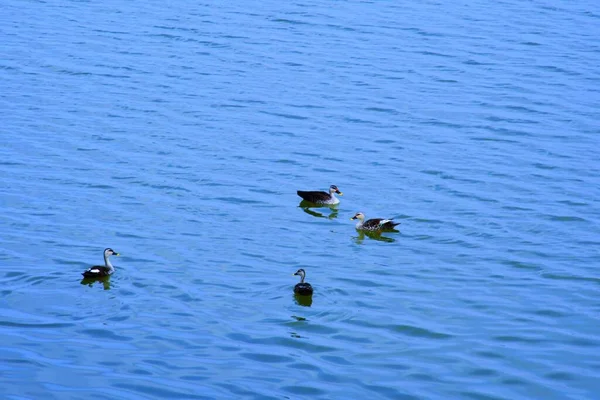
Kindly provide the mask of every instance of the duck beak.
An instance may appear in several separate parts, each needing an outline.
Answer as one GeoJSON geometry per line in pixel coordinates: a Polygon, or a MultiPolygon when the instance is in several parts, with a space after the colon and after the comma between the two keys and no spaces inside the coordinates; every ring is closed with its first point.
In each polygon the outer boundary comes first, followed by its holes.
{"type": "Polygon", "coordinates": [[[356,219],[355,215],[354,217],[351,217],[350,220],[355,220],[356,219]]]}
{"type": "Polygon", "coordinates": [[[120,253],[114,252],[113,255],[118,256],[120,256],[120,253]]]}
{"type": "Polygon", "coordinates": [[[338,194],[338,195],[343,196],[343,193],[342,192],[338,190],[338,191],[335,192],[338,194]]]}

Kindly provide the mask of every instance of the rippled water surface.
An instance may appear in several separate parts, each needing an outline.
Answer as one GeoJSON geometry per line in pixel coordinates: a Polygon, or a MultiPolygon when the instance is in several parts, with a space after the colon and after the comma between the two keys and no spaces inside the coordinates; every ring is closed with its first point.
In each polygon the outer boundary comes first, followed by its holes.
{"type": "Polygon", "coordinates": [[[600,391],[600,251],[600,111],[600,5],[597,1],[346,2],[241,2],[7,1],[0,8],[0,52],[0,398],[5,399],[302,399],[595,399],[600,391]],[[296,190],[323,190],[334,183],[345,193],[338,208],[301,208],[296,190]],[[350,219],[358,210],[370,217],[392,217],[401,223],[399,232],[379,236],[359,234],[350,219]],[[81,285],[81,271],[101,261],[105,246],[122,252],[110,281],[81,285]],[[311,302],[293,296],[297,268],[304,268],[315,292],[311,302]]]}

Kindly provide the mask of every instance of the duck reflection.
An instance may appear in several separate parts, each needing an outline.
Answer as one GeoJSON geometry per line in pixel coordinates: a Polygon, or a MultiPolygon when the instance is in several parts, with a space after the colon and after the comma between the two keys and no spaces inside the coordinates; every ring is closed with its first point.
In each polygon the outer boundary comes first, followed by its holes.
{"type": "Polygon", "coordinates": [[[299,207],[305,212],[315,217],[333,219],[337,218],[339,210],[338,209],[338,204],[330,205],[320,205],[310,202],[304,200],[300,202],[299,207]],[[324,213],[311,210],[316,208],[326,210],[324,209],[329,209],[329,214],[324,216],[324,213]]]}
{"type": "Polygon", "coordinates": [[[294,294],[294,298],[297,304],[306,307],[311,307],[312,303],[312,296],[310,295],[306,295],[294,294]]]}
{"type": "MultiPolygon", "coordinates": [[[[395,242],[396,239],[390,237],[384,236],[382,231],[368,232],[370,231],[358,231],[358,236],[354,237],[353,238],[357,244],[361,244],[367,236],[369,239],[386,242],[395,242]]],[[[398,232],[400,231],[394,230],[388,230],[387,232],[398,232]]]]}
{"type": "Polygon", "coordinates": [[[102,284],[104,290],[110,290],[110,276],[104,276],[106,277],[92,278],[83,278],[80,283],[82,285],[86,285],[91,287],[97,282],[102,284]]]}

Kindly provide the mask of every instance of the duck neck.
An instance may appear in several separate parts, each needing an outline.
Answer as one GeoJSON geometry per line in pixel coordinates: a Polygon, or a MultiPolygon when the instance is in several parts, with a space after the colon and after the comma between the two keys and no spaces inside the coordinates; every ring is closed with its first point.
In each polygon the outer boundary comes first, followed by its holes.
{"type": "Polygon", "coordinates": [[[304,283],[305,275],[306,274],[300,274],[300,279],[301,279],[300,283],[304,283]]]}
{"type": "Polygon", "coordinates": [[[364,220],[364,219],[357,218],[358,222],[356,224],[356,228],[360,228],[359,229],[363,226],[364,220]]]}
{"type": "Polygon", "coordinates": [[[109,268],[110,272],[112,272],[114,271],[114,267],[110,261],[108,255],[104,255],[105,265],[105,266],[109,268]]]}
{"type": "Polygon", "coordinates": [[[333,191],[330,191],[330,195],[333,201],[334,200],[338,200],[338,199],[335,194],[336,194],[335,191],[331,190],[333,191]]]}

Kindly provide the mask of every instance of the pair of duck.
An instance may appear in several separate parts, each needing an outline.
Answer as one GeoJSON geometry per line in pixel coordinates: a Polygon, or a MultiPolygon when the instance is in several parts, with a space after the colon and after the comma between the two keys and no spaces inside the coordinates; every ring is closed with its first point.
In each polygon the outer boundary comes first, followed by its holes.
{"type": "MultiPolygon", "coordinates": [[[[114,255],[118,256],[121,255],[110,248],[106,248],[104,251],[104,256],[105,266],[93,266],[84,271],[82,274],[85,278],[91,279],[98,278],[103,278],[111,275],[114,273],[115,269],[110,260],[110,256],[114,255]]],[[[304,269],[299,269],[294,275],[300,276],[301,282],[296,285],[294,289],[295,293],[300,295],[309,296],[313,294],[313,288],[309,283],[305,283],[305,273],[304,269]]]]}
{"type": "MultiPolygon", "coordinates": [[[[329,189],[329,193],[322,191],[297,191],[297,194],[304,200],[317,205],[334,205],[339,203],[340,201],[336,196],[336,194],[343,195],[336,185],[331,185],[329,189]]],[[[378,218],[370,219],[365,221],[365,215],[361,212],[357,212],[350,220],[357,220],[356,229],[366,231],[377,231],[394,230],[394,227],[400,224],[400,223],[393,222],[393,218],[383,219],[385,218],[378,218]]]]}
{"type": "MultiPolygon", "coordinates": [[[[331,185],[328,193],[323,191],[297,191],[297,194],[304,200],[317,205],[335,205],[341,201],[336,196],[336,194],[342,196],[343,194],[336,185],[331,185]]],[[[377,231],[394,230],[394,227],[400,224],[393,221],[392,217],[388,219],[380,218],[369,219],[365,221],[365,215],[361,212],[357,212],[350,220],[358,220],[355,229],[372,232],[377,231]]],[[[306,273],[303,269],[299,269],[294,275],[300,276],[301,282],[294,287],[294,292],[299,295],[309,296],[313,294],[313,287],[308,283],[304,282],[306,273]]]]}
{"type": "MultiPolygon", "coordinates": [[[[104,256],[105,266],[93,266],[84,271],[82,274],[85,278],[91,279],[98,278],[103,278],[111,275],[114,273],[115,269],[110,260],[110,256],[115,255],[117,256],[121,255],[110,248],[106,248],[104,251],[104,256]]],[[[309,296],[313,294],[313,288],[309,283],[305,283],[305,273],[304,269],[299,269],[294,275],[300,276],[301,282],[296,285],[294,289],[295,293],[300,295],[309,296]]]]}

